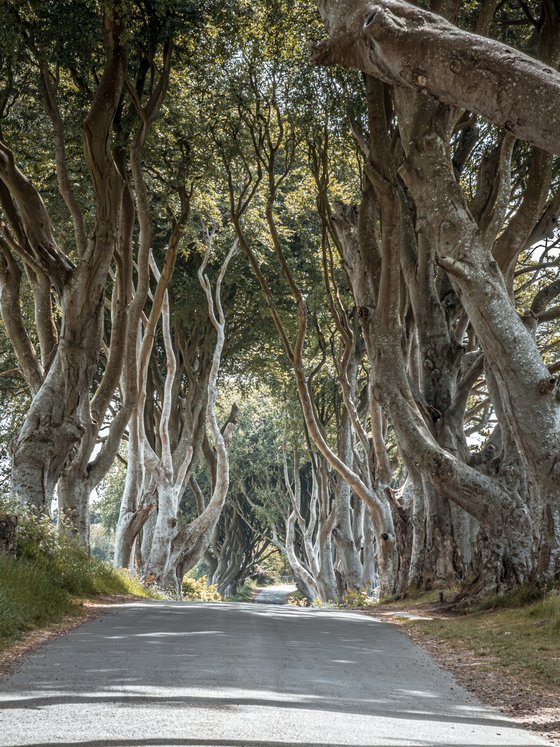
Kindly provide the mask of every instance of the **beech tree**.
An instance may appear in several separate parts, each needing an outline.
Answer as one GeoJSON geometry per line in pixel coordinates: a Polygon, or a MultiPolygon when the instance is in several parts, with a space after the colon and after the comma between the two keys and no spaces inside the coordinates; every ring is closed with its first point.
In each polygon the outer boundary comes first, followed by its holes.
{"type": "MultiPolygon", "coordinates": [[[[345,581],[360,589],[362,580],[353,537],[350,501],[351,489],[367,504],[375,528],[378,564],[383,567],[383,592],[389,594],[395,591],[399,571],[397,541],[392,508],[370,455],[365,458],[362,468],[354,464],[353,439],[360,439],[369,454],[372,445],[359,423],[351,383],[343,386],[346,413],[338,424],[342,425],[336,449],[330,447],[315,411],[311,382],[314,374],[307,374],[304,353],[307,328],[307,305],[304,291],[290,265],[287,253],[293,251],[286,228],[277,215],[278,204],[295,188],[292,175],[301,167],[301,148],[307,146],[302,125],[297,123],[278,102],[288,100],[294,81],[289,70],[272,67],[260,76],[249,60],[245,99],[238,104],[239,118],[229,126],[236,131],[235,149],[226,152],[220,142],[229,187],[231,215],[243,250],[258,281],[282,343],[286,356],[292,367],[308,432],[321,456],[340,475],[337,490],[336,550],[345,566],[345,581]],[[297,328],[291,333],[258,258],[264,234],[281,271],[281,278],[297,309],[297,328]],[[256,207],[262,199],[260,218],[265,226],[251,228],[256,207]]],[[[355,369],[352,335],[348,333],[340,361],[339,380],[347,382],[349,367],[355,369]]],[[[349,325],[338,316],[339,331],[349,325]]],[[[374,441],[378,449],[383,445],[380,433],[374,441]]],[[[336,317],[334,300],[330,307],[336,317]]]]}
{"type": "MultiPolygon", "coordinates": [[[[91,177],[96,208],[95,227],[90,239],[86,240],[83,219],[78,214],[67,177],[61,140],[58,149],[59,174],[63,191],[74,217],[78,254],[76,264],[62,251],[54,235],[52,222],[40,193],[20,169],[13,151],[4,142],[0,146],[0,170],[2,185],[2,209],[7,221],[1,240],[5,271],[2,278],[13,287],[15,270],[14,255],[20,257],[32,276],[36,294],[43,359],[40,363],[18,319],[16,309],[5,317],[7,330],[13,330],[12,340],[34,396],[30,409],[12,447],[12,489],[15,495],[41,510],[47,507],[70,450],[80,442],[84,429],[82,413],[89,411],[88,393],[101,345],[101,325],[107,276],[115,248],[115,240],[118,235],[123,183],[109,146],[112,126],[124,85],[126,53],[121,41],[123,19],[121,5],[117,3],[105,17],[105,65],[85,122],[84,131],[85,162],[91,177]],[[62,322],[59,335],[51,324],[51,284],[57,293],[62,312],[62,322]]],[[[51,72],[45,70],[45,85],[49,85],[51,72]]]]}
{"type": "MultiPolygon", "coordinates": [[[[359,236],[352,255],[361,259],[353,286],[366,274],[377,287],[373,302],[361,303],[363,325],[374,342],[368,355],[376,378],[375,395],[390,415],[401,453],[424,502],[431,491],[454,502],[478,522],[478,556],[474,571],[479,589],[485,591],[556,573],[558,490],[555,465],[558,435],[556,381],[546,367],[531,332],[516,311],[511,295],[511,274],[519,252],[527,248],[537,225],[549,215],[550,158],[534,149],[524,192],[511,209],[514,134],[555,153],[547,128],[555,115],[550,112],[545,129],[539,115],[527,119],[529,101],[536,102],[546,80],[557,86],[558,14],[553,4],[544,3],[536,52],[543,62],[454,27],[441,18],[405,3],[391,2],[370,5],[334,3],[320,5],[330,36],[320,60],[357,66],[367,74],[368,128],[356,133],[366,157],[367,184],[360,208],[359,222],[373,216],[379,227],[374,239],[377,272],[366,266],[364,236],[359,236]],[[483,156],[475,195],[469,204],[461,182],[465,154],[460,155],[461,135],[477,111],[512,134],[498,135],[498,146],[483,156]],[[469,452],[462,429],[466,398],[482,368],[499,425],[478,457],[469,452]],[[413,362],[404,352],[411,343],[417,346],[419,392],[413,389],[410,373],[413,362]],[[427,39],[436,29],[443,44],[420,49],[414,40],[419,28],[427,39]],[[533,99],[527,81],[541,79],[539,94],[533,99]],[[458,77],[454,62],[460,53],[465,71],[458,77]],[[503,117],[508,106],[516,107],[516,118],[503,117]],[[464,349],[465,335],[475,342],[471,351],[464,349]],[[498,171],[492,180],[489,171],[491,162],[498,171]],[[408,314],[412,314],[415,326],[412,337],[408,314]],[[492,75],[484,73],[492,59],[492,75]],[[480,81],[469,86],[469,75],[480,81]],[[451,309],[444,304],[451,293],[451,309]]],[[[489,33],[492,13],[479,16],[478,32],[489,33]]],[[[452,544],[453,522],[448,520],[442,532],[452,544]]],[[[455,18],[460,4],[449,3],[446,11],[455,18]]],[[[442,520],[436,497],[435,514],[442,520]]]]}
{"type": "MultiPolygon", "coordinates": [[[[149,220],[144,177],[140,161],[148,133],[161,107],[168,83],[171,49],[166,6],[140,19],[119,2],[104,5],[104,20],[88,9],[90,24],[103,24],[105,65],[98,80],[84,66],[79,45],[84,37],[79,26],[86,8],[73,7],[68,20],[71,50],[51,49],[51,35],[58,18],[48,10],[29,8],[25,17],[12,3],[6,3],[6,17],[16,26],[39,77],[41,94],[52,129],[53,152],[59,196],[71,222],[73,237],[65,229],[64,220],[60,220],[62,237],[75,246],[63,252],[55,225],[61,207],[54,200],[49,208],[39,191],[19,166],[14,152],[2,142],[0,203],[5,220],[2,239],[2,311],[5,327],[33,398],[25,419],[12,444],[12,494],[41,511],[49,511],[54,489],[58,483],[59,512],[63,524],[87,541],[89,494],[112,465],[137,392],[133,376],[123,376],[119,412],[107,423],[125,360],[130,365],[134,352],[135,329],[147,294],[147,259],[151,236],[145,235],[137,252],[133,240],[136,207],[145,227],[149,220]],[[83,130],[85,165],[91,182],[83,184],[68,159],[80,106],[90,106],[83,130]],[[32,289],[37,327],[31,336],[18,307],[23,276],[32,289]],[[139,55],[135,48],[131,64],[122,39],[127,21],[135,25],[138,36],[150,36],[139,55]],[[92,460],[103,426],[108,426],[97,454],[92,460]],[[41,21],[48,23],[48,33],[40,36],[37,29],[41,21]],[[91,199],[95,208],[91,211],[83,206],[91,199]],[[134,103],[125,100],[128,86],[134,103]],[[105,359],[99,369],[101,352],[105,359]]],[[[5,90],[4,113],[8,132],[13,129],[11,108],[17,108],[16,78],[5,90]]],[[[88,50],[97,55],[97,38],[88,41],[88,50]]]]}
{"type": "Polygon", "coordinates": [[[206,299],[206,306],[195,320],[189,336],[181,337],[181,324],[175,324],[175,341],[171,330],[171,311],[167,284],[152,258],[151,266],[157,282],[152,309],[138,344],[140,398],[131,425],[127,475],[117,532],[115,564],[127,567],[130,563],[134,540],[152,512],[156,509],[156,517],[148,542],[144,544],[149,554],[142,559],[142,572],[149,578],[163,585],[174,587],[186,568],[185,556],[199,543],[198,556],[191,561],[190,568],[205,550],[201,539],[209,534],[218,520],[226,498],[229,479],[227,451],[236,419],[234,407],[223,430],[218,427],[216,414],[217,384],[225,338],[225,319],[221,301],[222,281],[237,244],[233,243],[217,276],[215,294],[205,273],[214,244],[215,229],[208,232],[206,252],[197,274],[206,299]],[[208,425],[214,446],[207,445],[214,459],[212,496],[206,505],[201,505],[198,517],[185,526],[178,526],[180,500],[193,475],[208,425]],[[161,377],[154,354],[155,328],[160,318],[165,368],[161,377]],[[216,341],[209,346],[207,318],[216,333],[216,341]],[[149,415],[156,416],[155,400],[160,400],[155,422],[149,422],[149,415]],[[154,389],[147,384],[150,370],[154,389]]]}
{"type": "Polygon", "coordinates": [[[212,579],[228,594],[273,547],[285,554],[307,599],[334,600],[365,589],[388,597],[408,589],[463,583],[469,595],[545,580],[558,574],[560,523],[558,472],[558,321],[559,111],[560,15],[555,1],[522,3],[380,0],[321,0],[318,9],[328,35],[308,56],[307,42],[322,31],[315,3],[258,2],[184,8],[163,0],[148,7],[126,0],[95,4],[71,2],[65,19],[53,5],[4,1],[7,40],[0,91],[0,278],[2,390],[18,432],[13,442],[12,492],[40,510],[47,510],[56,485],[64,524],[86,539],[89,494],[127,441],[127,477],[118,524],[115,561],[178,591],[183,573],[204,556],[212,579]],[[258,464],[229,450],[232,430],[245,417],[262,438],[258,464]],[[216,240],[219,265],[234,242],[240,252],[225,276],[210,263],[210,281],[196,269],[216,240]],[[261,381],[262,409],[232,408],[233,392],[252,395],[261,381]],[[71,33],[60,43],[53,29],[63,21],[71,33]],[[27,399],[16,410],[11,401],[23,384],[27,399]],[[228,407],[216,403],[217,387],[227,393],[228,407]],[[290,427],[276,415],[290,410],[290,427]],[[228,497],[230,455],[234,466],[228,497]]]}
{"type": "MultiPolygon", "coordinates": [[[[174,3],[160,2],[145,10],[134,3],[106,4],[107,61],[105,71],[106,84],[96,87],[96,73],[89,70],[89,54],[98,55],[98,37],[88,29],[104,20],[82,3],[75,3],[67,17],[61,19],[55,8],[30,7],[23,15],[14,4],[6,2],[7,15],[20,36],[21,46],[30,57],[23,70],[40,74],[39,96],[43,99],[52,133],[40,131],[52,142],[58,190],[50,190],[46,203],[29,182],[26,193],[3,177],[3,210],[7,219],[2,246],[3,319],[22,372],[34,397],[26,424],[13,443],[12,492],[41,510],[48,511],[56,484],[61,525],[87,541],[89,496],[111,465],[141,391],[137,376],[137,327],[149,294],[149,253],[158,232],[164,234],[168,249],[163,274],[168,283],[189,213],[188,178],[192,176],[184,141],[170,134],[158,141],[152,131],[164,105],[172,68],[182,61],[180,46],[173,47],[173,35],[180,32],[182,45],[199,32],[201,14],[180,11],[174,3]],[[57,232],[77,249],[66,250],[71,270],[62,284],[31,256],[37,251],[27,240],[22,216],[43,222],[53,236],[57,232]],[[77,116],[93,96],[100,111],[86,119],[85,150],[91,173],[91,186],[79,172],[77,116]],[[17,305],[23,282],[32,287],[36,316],[35,330],[25,326],[17,305]],[[26,494],[18,476],[22,448],[46,479],[29,478],[35,494],[26,494]],[[68,323],[73,357],[78,349],[88,362],[87,371],[67,362],[59,338],[68,323]],[[58,408],[55,421],[62,419],[68,439],[55,437],[43,414],[46,406],[58,408]],[[54,43],[60,21],[68,25],[69,49],[54,43]],[[98,263],[95,241],[86,238],[89,230],[96,241],[105,240],[103,262],[98,263]],[[127,49],[116,46],[125,24],[130,32],[127,49]],[[99,115],[105,129],[89,133],[90,121],[99,115]],[[115,106],[107,112],[104,97],[112,88],[115,106]],[[90,149],[100,163],[102,153],[106,160],[105,172],[98,171],[90,149]],[[58,354],[62,374],[50,374],[58,354]],[[36,402],[47,375],[55,377],[36,402]],[[93,210],[88,207],[90,187],[96,196],[93,210]],[[66,307],[65,282],[74,294],[66,307]],[[75,326],[84,325],[89,337],[85,339],[75,326]],[[48,33],[38,34],[40,23],[47,24],[48,33]],[[44,433],[41,449],[32,445],[44,433]],[[94,289],[89,273],[98,273],[94,289]],[[74,311],[79,300],[84,316],[74,311]],[[60,321],[54,298],[62,308],[60,321]],[[81,25],[87,15],[86,32],[81,25]]],[[[19,105],[15,79],[9,79],[4,104],[6,132],[12,132],[19,105]]]]}

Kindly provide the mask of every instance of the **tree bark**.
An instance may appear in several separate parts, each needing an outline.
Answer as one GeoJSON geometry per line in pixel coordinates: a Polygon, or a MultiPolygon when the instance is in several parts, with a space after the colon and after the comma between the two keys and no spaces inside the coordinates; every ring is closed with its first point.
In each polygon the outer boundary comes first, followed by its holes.
{"type": "Polygon", "coordinates": [[[444,104],[480,114],[489,121],[504,128],[516,137],[548,152],[560,154],[560,76],[555,69],[498,41],[464,31],[437,15],[402,0],[319,0],[319,9],[330,37],[316,46],[313,53],[314,62],[322,64],[341,64],[358,69],[387,83],[428,94],[444,104]]]}
{"type": "Polygon", "coordinates": [[[89,403],[88,394],[100,351],[105,284],[118,233],[123,183],[110,151],[112,124],[122,91],[127,53],[121,42],[122,21],[120,4],[116,2],[110,17],[106,17],[106,62],[84,129],[85,158],[93,186],[96,210],[95,230],[76,268],[60,251],[53,236],[51,223],[44,204],[38,192],[17,167],[12,152],[0,143],[0,177],[14,198],[25,234],[25,244],[17,246],[24,260],[48,276],[59,294],[62,311],[62,321],[58,346],[51,366],[29,409],[23,425],[12,444],[12,494],[40,511],[49,511],[53,490],[70,452],[80,441],[85,430],[89,403]]]}

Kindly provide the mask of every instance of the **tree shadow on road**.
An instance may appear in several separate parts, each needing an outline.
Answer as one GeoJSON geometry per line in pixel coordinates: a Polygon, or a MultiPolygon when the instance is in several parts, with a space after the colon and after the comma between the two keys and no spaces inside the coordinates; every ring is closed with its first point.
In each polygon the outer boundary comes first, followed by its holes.
{"type": "MultiPolygon", "coordinates": [[[[517,725],[469,698],[449,675],[442,672],[429,658],[394,627],[365,616],[331,610],[308,610],[246,605],[168,603],[164,605],[139,602],[92,622],[38,650],[14,676],[0,684],[0,718],[25,719],[25,712],[53,720],[62,712],[78,718],[87,705],[99,708],[100,727],[105,713],[119,709],[164,723],[189,722],[189,715],[212,711],[208,724],[223,716],[227,724],[234,715],[251,720],[278,712],[279,731],[270,736],[291,735],[282,730],[283,724],[305,722],[304,711],[312,712],[319,730],[306,735],[325,739],[330,726],[349,716],[371,717],[371,726],[398,720],[404,724],[390,732],[387,744],[431,745],[445,742],[422,740],[439,724],[458,727],[457,734],[471,729],[469,747],[482,738],[475,727],[514,730],[517,725]]],[[[327,742],[226,740],[197,738],[107,739],[101,729],[98,741],[47,742],[59,747],[79,744],[94,747],[145,747],[163,745],[209,745],[235,747],[337,746],[345,732],[327,742]]],[[[350,731],[344,745],[365,744],[350,731]]],[[[523,744],[518,731],[515,745],[523,744]]],[[[29,741],[27,747],[46,744],[29,741]]]]}

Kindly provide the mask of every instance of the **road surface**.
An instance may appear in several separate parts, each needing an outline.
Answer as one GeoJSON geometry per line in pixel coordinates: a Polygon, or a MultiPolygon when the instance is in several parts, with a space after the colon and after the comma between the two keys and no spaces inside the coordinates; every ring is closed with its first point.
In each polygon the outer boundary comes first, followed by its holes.
{"type": "Polygon", "coordinates": [[[235,747],[326,745],[544,745],[537,737],[518,729],[500,714],[479,704],[392,625],[354,613],[273,606],[209,603],[140,602],[121,606],[34,651],[11,677],[0,680],[0,745],[44,745],[100,747],[216,746],[235,747]]]}
{"type": "Polygon", "coordinates": [[[284,605],[288,604],[288,597],[298,589],[295,585],[281,584],[277,585],[260,588],[255,596],[254,602],[260,604],[273,604],[284,605]]]}

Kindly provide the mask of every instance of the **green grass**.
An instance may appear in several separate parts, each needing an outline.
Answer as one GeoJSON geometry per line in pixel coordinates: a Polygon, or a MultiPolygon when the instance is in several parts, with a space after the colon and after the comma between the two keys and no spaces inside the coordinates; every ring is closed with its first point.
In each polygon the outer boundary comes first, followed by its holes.
{"type": "Polygon", "coordinates": [[[502,595],[489,596],[479,604],[479,610],[488,610],[504,608],[514,608],[523,607],[544,599],[547,594],[547,590],[540,586],[526,583],[521,585],[510,591],[502,595]]]}
{"type": "Polygon", "coordinates": [[[48,519],[38,519],[30,514],[18,511],[20,520],[18,538],[18,558],[12,558],[0,553],[0,649],[5,648],[10,641],[35,628],[58,622],[70,614],[79,615],[81,611],[79,600],[94,597],[99,594],[118,595],[157,596],[125,572],[114,569],[108,563],[89,556],[85,549],[69,538],[59,535],[48,519]]]}
{"type": "Polygon", "coordinates": [[[560,595],[556,592],[543,593],[542,589],[538,592],[539,600],[534,601],[537,591],[521,587],[507,596],[485,600],[477,612],[451,618],[412,622],[428,635],[446,641],[452,648],[472,650],[480,659],[479,667],[483,670],[499,669],[529,682],[542,685],[560,685],[560,595]]]}
{"type": "Polygon", "coordinates": [[[140,583],[123,572],[115,570],[105,563],[91,558],[76,548],[63,558],[22,558],[14,559],[0,554],[0,649],[12,639],[31,629],[57,622],[69,614],[80,614],[80,606],[76,600],[93,597],[98,594],[132,594],[140,596],[152,596],[140,583]]]}
{"type": "Polygon", "coordinates": [[[402,596],[395,599],[394,597],[381,598],[377,604],[384,605],[399,603],[412,604],[430,604],[438,602],[441,594],[443,593],[445,600],[449,600],[458,591],[458,587],[445,587],[426,591],[414,588],[410,589],[402,596]]]}
{"type": "Polygon", "coordinates": [[[0,555],[0,649],[9,640],[23,632],[58,620],[73,610],[74,606],[67,591],[52,581],[47,570],[35,562],[27,560],[16,560],[0,555]]]}

